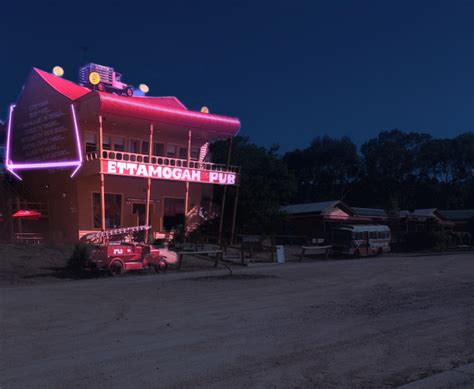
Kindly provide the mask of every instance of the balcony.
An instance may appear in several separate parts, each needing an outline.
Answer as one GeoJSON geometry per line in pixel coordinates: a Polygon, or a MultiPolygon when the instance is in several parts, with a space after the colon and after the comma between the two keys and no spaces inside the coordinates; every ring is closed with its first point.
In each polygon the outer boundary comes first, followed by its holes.
{"type": "MultiPolygon", "coordinates": [[[[122,151],[108,150],[103,150],[101,159],[99,151],[86,153],[84,170],[93,173],[87,168],[88,162],[99,161],[105,174],[110,174],[152,178],[183,181],[208,183],[226,185],[239,185],[240,167],[214,163],[191,160],[160,156],[150,156],[122,151]]],[[[94,169],[96,174],[98,169],[94,169]]]]}

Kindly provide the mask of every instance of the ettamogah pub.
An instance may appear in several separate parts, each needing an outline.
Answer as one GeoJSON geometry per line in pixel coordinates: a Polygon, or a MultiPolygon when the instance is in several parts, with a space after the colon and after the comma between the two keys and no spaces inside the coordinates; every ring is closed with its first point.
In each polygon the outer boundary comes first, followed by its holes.
{"type": "Polygon", "coordinates": [[[89,63],[80,70],[79,83],[74,83],[53,74],[34,68],[28,77],[17,103],[10,107],[7,128],[6,167],[16,178],[21,180],[29,204],[44,204],[43,209],[35,220],[13,223],[13,233],[41,233],[46,241],[75,241],[88,232],[146,224],[151,225],[154,237],[183,225],[189,231],[211,215],[213,191],[215,185],[236,187],[238,195],[239,168],[228,164],[211,163],[208,148],[209,143],[218,139],[229,139],[229,157],[231,141],[241,127],[237,118],[211,114],[205,106],[198,112],[189,110],[175,97],[136,96],[131,88],[120,81],[120,75],[111,68],[89,63]]]}

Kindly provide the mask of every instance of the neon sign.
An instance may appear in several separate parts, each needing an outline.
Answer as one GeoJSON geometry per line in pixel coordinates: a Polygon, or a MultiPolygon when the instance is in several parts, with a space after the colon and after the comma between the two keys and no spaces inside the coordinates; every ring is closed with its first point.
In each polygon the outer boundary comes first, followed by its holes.
{"type": "Polygon", "coordinates": [[[101,160],[102,171],[106,174],[125,176],[139,177],[177,181],[215,184],[220,185],[238,185],[238,174],[231,172],[222,172],[176,167],[142,163],[129,162],[106,160],[101,160]]]}
{"type": "Polygon", "coordinates": [[[80,142],[79,129],[74,106],[72,103],[70,107],[71,111],[72,119],[75,135],[76,146],[78,159],[69,161],[34,162],[16,162],[12,161],[10,155],[12,146],[11,141],[11,137],[13,118],[14,105],[10,106],[9,117],[7,131],[6,158],[6,169],[19,180],[22,180],[20,176],[14,171],[19,170],[41,169],[60,168],[75,167],[75,170],[72,172],[71,177],[75,175],[82,165],[83,160],[80,142]]]}

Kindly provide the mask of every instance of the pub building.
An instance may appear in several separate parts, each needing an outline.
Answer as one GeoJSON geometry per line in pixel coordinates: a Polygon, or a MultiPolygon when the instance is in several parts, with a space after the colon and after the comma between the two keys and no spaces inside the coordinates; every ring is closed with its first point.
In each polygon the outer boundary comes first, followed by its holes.
{"type": "Polygon", "coordinates": [[[208,144],[218,139],[229,139],[229,157],[232,140],[240,128],[240,121],[236,118],[211,114],[205,106],[198,112],[189,110],[175,97],[162,97],[136,96],[131,87],[120,82],[120,75],[108,67],[90,64],[80,69],[80,83],[71,82],[53,74],[33,68],[26,81],[17,103],[10,107],[7,125],[6,169],[23,183],[23,199],[11,199],[11,212],[26,208],[38,211],[34,221],[18,220],[12,223],[12,235],[39,233],[44,241],[71,242],[90,232],[145,224],[150,226],[154,237],[182,226],[189,231],[212,214],[213,190],[215,186],[233,186],[238,195],[239,167],[228,164],[210,163],[208,144]]]}

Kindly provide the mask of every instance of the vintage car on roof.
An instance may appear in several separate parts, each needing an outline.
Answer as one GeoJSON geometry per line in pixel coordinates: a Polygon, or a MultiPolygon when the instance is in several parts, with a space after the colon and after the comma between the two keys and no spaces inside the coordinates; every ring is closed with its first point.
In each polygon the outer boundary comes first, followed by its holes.
{"type": "Polygon", "coordinates": [[[133,96],[133,86],[123,83],[121,80],[122,75],[114,70],[114,68],[102,65],[90,63],[80,68],[79,73],[79,81],[80,85],[99,90],[99,91],[108,92],[130,97],[133,96]]]}

